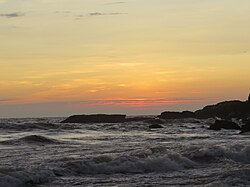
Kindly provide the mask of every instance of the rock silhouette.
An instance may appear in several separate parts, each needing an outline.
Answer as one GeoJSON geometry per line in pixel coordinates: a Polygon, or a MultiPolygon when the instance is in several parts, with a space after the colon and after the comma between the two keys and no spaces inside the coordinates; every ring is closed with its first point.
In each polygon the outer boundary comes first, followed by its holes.
{"type": "Polygon", "coordinates": [[[189,111],[177,112],[173,112],[167,111],[162,113],[160,113],[162,114],[158,116],[159,118],[164,119],[179,119],[190,118],[194,118],[196,117],[194,112],[189,111]]]}
{"type": "Polygon", "coordinates": [[[150,119],[143,122],[151,124],[154,125],[158,125],[166,123],[165,122],[165,120],[159,119],[150,119]]]}
{"type": "Polygon", "coordinates": [[[240,126],[235,123],[231,121],[223,120],[216,120],[214,124],[213,124],[208,128],[211,130],[216,130],[227,129],[231,129],[240,130],[241,129],[240,126]]]}
{"type": "Polygon", "coordinates": [[[126,115],[117,114],[113,115],[101,114],[96,114],[92,115],[74,115],[69,117],[60,123],[116,123],[125,122],[126,120],[126,115]]]}
{"type": "Polygon", "coordinates": [[[187,111],[179,112],[169,112],[169,111],[161,113],[161,115],[157,117],[164,119],[175,119],[190,118],[205,119],[218,117],[224,119],[233,119],[231,118],[245,119],[250,117],[250,93],[247,101],[241,101],[237,100],[220,102],[220,103],[214,105],[210,105],[206,106],[202,109],[198,110],[194,112],[187,111]]]}
{"type": "Polygon", "coordinates": [[[152,124],[154,125],[149,125],[149,128],[152,129],[162,128],[164,127],[158,124],[152,124]]]}
{"type": "Polygon", "coordinates": [[[242,121],[245,123],[242,127],[241,129],[241,133],[250,132],[250,119],[246,119],[242,121]]]}
{"type": "Polygon", "coordinates": [[[139,116],[135,116],[137,117],[130,117],[126,118],[126,122],[137,122],[141,121],[152,120],[156,118],[153,117],[139,116]]]}
{"type": "Polygon", "coordinates": [[[224,119],[228,119],[237,118],[242,119],[246,118],[250,116],[250,102],[246,101],[245,102],[241,101],[224,101],[226,102],[222,102],[215,105],[211,105],[207,106],[202,109],[195,112],[195,116],[198,118],[203,119],[214,117],[218,117],[224,119]]]}
{"type": "MultiPolygon", "coordinates": [[[[220,102],[219,104],[205,106],[204,108],[193,112],[190,111],[176,112],[169,111],[163,112],[157,117],[161,119],[159,119],[152,117],[143,116],[139,117],[132,117],[126,118],[126,115],[118,114],[109,115],[105,114],[83,115],[74,115],[69,117],[60,123],[115,123],[130,122],[134,122],[143,121],[152,124],[149,128],[161,128],[159,124],[163,124],[165,119],[180,119],[191,118],[202,119],[215,118],[217,117],[225,120],[217,121],[212,125],[208,128],[213,130],[228,129],[235,129],[240,130],[240,127],[230,120],[233,118],[240,119],[246,119],[250,118],[250,93],[247,101],[241,101],[237,100],[220,102]]],[[[242,132],[249,131],[249,123],[245,123],[247,124],[242,127],[242,132]]]]}

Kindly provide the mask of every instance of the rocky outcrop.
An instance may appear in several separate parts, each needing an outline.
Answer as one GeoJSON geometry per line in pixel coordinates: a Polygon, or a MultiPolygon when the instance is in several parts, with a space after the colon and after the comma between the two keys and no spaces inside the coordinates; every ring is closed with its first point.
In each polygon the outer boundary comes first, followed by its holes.
{"type": "Polygon", "coordinates": [[[235,123],[231,121],[223,120],[216,120],[214,124],[212,124],[209,128],[210,130],[214,130],[229,129],[240,130],[241,128],[240,126],[235,123]]]}
{"type": "Polygon", "coordinates": [[[250,102],[246,101],[245,102],[239,101],[224,101],[226,102],[217,103],[219,104],[207,106],[202,109],[195,112],[195,114],[196,118],[205,119],[213,117],[218,117],[224,119],[228,119],[237,118],[241,119],[246,118],[250,116],[250,102]]]}
{"type": "Polygon", "coordinates": [[[213,105],[209,105],[200,110],[198,110],[194,112],[187,111],[179,112],[164,112],[159,116],[157,117],[164,119],[177,119],[190,118],[205,119],[218,117],[219,118],[226,119],[230,119],[229,120],[233,118],[243,119],[248,118],[250,117],[250,94],[247,101],[240,101],[238,100],[221,102],[217,104],[213,105]]]}
{"type": "Polygon", "coordinates": [[[195,118],[195,116],[194,112],[189,111],[177,112],[172,112],[168,111],[166,112],[160,113],[162,114],[158,116],[159,118],[164,119],[180,119],[191,118],[195,118]]]}
{"type": "Polygon", "coordinates": [[[126,120],[126,115],[115,114],[115,115],[97,114],[93,114],[95,115],[76,115],[68,117],[68,118],[61,122],[62,123],[116,123],[125,122],[126,120]]]}

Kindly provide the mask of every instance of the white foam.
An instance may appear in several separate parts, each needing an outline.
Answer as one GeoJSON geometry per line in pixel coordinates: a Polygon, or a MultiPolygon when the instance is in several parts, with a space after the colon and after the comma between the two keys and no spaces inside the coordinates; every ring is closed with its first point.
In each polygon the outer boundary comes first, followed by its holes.
{"type": "Polygon", "coordinates": [[[198,149],[195,150],[188,154],[189,155],[188,157],[195,160],[202,160],[204,161],[214,159],[219,159],[223,158],[230,159],[237,162],[250,163],[250,146],[240,147],[237,148],[237,146],[228,147],[220,146],[214,146],[210,147],[206,147],[198,149]]]}
{"type": "Polygon", "coordinates": [[[65,166],[70,172],[74,172],[84,174],[102,174],[125,173],[142,173],[161,172],[165,172],[179,170],[187,168],[191,168],[196,164],[187,158],[180,155],[176,153],[170,153],[168,154],[157,154],[140,156],[130,155],[124,155],[119,157],[113,158],[110,156],[105,156],[99,157],[89,160],[78,161],[68,162],[65,166]]]}

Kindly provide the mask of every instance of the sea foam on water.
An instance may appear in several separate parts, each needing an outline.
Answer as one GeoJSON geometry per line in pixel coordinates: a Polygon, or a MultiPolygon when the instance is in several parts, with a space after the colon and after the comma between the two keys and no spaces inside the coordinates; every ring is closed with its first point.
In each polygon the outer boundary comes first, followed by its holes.
{"type": "Polygon", "coordinates": [[[227,130],[216,132],[207,130],[204,126],[209,126],[210,120],[199,120],[199,122],[184,119],[168,121],[162,124],[163,128],[159,129],[148,129],[148,122],[132,121],[110,124],[104,123],[92,124],[60,124],[61,118],[47,118],[35,120],[5,119],[0,121],[0,145],[1,149],[0,156],[0,187],[26,187],[35,185],[57,187],[69,187],[79,183],[84,186],[112,186],[116,184],[123,186],[178,186],[182,185],[189,186],[245,186],[250,185],[249,171],[250,165],[250,142],[249,135],[227,130]]]}

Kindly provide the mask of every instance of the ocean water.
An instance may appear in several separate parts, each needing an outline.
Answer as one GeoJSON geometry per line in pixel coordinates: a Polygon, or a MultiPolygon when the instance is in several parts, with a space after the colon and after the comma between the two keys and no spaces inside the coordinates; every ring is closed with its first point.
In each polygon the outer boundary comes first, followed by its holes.
{"type": "Polygon", "coordinates": [[[31,118],[27,119],[0,119],[0,187],[28,187],[32,186],[45,187],[97,186],[139,187],[144,186],[190,186],[211,187],[250,186],[250,134],[239,134],[239,131],[230,130],[214,131],[207,130],[208,126],[213,123],[213,119],[205,120],[196,120],[192,119],[167,121],[161,125],[165,128],[152,130],[148,129],[149,124],[145,122],[131,122],[112,124],[63,124],[59,123],[65,118],[31,118]]]}

